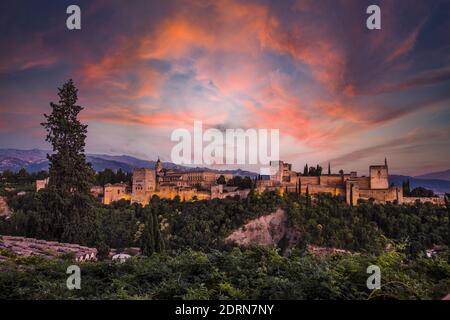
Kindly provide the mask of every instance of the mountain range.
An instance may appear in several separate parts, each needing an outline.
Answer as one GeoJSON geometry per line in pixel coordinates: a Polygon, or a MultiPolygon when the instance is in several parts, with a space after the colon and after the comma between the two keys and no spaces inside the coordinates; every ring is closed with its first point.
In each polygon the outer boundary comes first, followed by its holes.
{"type": "MultiPolygon", "coordinates": [[[[51,151],[38,149],[27,150],[13,149],[0,149],[0,172],[8,170],[16,172],[23,168],[31,173],[44,170],[48,170],[48,165],[47,154],[51,151]]],[[[131,172],[136,168],[154,168],[157,161],[139,159],[131,156],[123,155],[88,154],[86,154],[87,161],[91,163],[95,171],[102,171],[107,168],[111,169],[115,171],[120,169],[127,172],[131,172]]],[[[187,171],[201,170],[217,172],[230,173],[234,175],[256,177],[257,173],[241,170],[215,170],[203,167],[190,167],[182,166],[169,162],[163,162],[163,168],[187,171]]]]}
{"type": "Polygon", "coordinates": [[[450,169],[445,171],[434,172],[418,176],[417,176],[414,178],[421,179],[433,179],[446,180],[450,181],[450,169]]]}
{"type": "Polygon", "coordinates": [[[411,190],[418,187],[422,187],[433,191],[434,193],[439,194],[450,193],[450,181],[446,180],[436,179],[426,179],[408,176],[400,175],[389,175],[389,182],[397,186],[401,187],[403,182],[409,180],[410,184],[410,188],[411,190]]]}
{"type": "MultiPolygon", "coordinates": [[[[46,157],[50,151],[38,149],[27,150],[13,149],[0,149],[0,172],[6,170],[17,171],[24,168],[29,172],[36,172],[48,169],[48,161],[46,157]]],[[[107,168],[114,170],[122,169],[123,171],[130,172],[135,168],[154,168],[156,162],[152,161],[139,159],[131,156],[123,155],[87,154],[87,159],[96,171],[101,171],[107,168]]],[[[401,186],[403,182],[409,179],[411,188],[422,187],[433,190],[436,193],[450,193],[450,170],[435,172],[414,177],[394,174],[389,176],[390,183],[401,186]]],[[[170,162],[163,162],[163,168],[190,171],[202,169],[202,170],[218,172],[220,171],[207,168],[197,168],[181,166],[170,162]]],[[[256,173],[239,169],[237,170],[219,170],[223,173],[231,173],[235,175],[244,176],[257,177],[256,173]]]]}

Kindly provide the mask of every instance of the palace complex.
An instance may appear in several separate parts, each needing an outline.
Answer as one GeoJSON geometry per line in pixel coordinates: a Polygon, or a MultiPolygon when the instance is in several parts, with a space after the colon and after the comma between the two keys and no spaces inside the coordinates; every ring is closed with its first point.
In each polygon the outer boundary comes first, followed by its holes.
{"type": "Polygon", "coordinates": [[[314,195],[320,193],[329,193],[333,195],[345,197],[346,201],[349,205],[357,205],[358,200],[373,200],[379,203],[394,202],[403,203],[403,193],[401,188],[389,185],[388,167],[386,159],[384,165],[373,165],[369,167],[369,177],[363,176],[359,177],[356,172],[332,174],[330,168],[328,174],[322,174],[314,176],[304,175],[298,173],[292,170],[292,166],[279,160],[278,164],[278,172],[269,179],[257,181],[257,190],[259,191],[280,189],[289,192],[296,192],[304,194],[314,195]]]}
{"type": "MultiPolygon", "coordinates": [[[[345,198],[348,205],[357,205],[360,200],[373,201],[377,203],[412,203],[416,201],[429,202],[442,205],[443,201],[440,197],[428,198],[420,198],[404,197],[402,188],[389,184],[389,171],[386,158],[384,164],[369,166],[369,176],[358,176],[356,172],[332,174],[330,166],[328,168],[328,173],[317,173],[313,175],[303,174],[292,170],[292,165],[281,161],[270,164],[279,168],[274,175],[256,178],[253,182],[253,188],[255,192],[274,191],[283,192],[293,192],[312,196],[321,193],[327,193],[345,198]]],[[[103,194],[103,203],[108,204],[120,200],[128,200],[132,203],[148,204],[153,196],[172,199],[178,196],[182,201],[199,200],[231,197],[238,196],[245,199],[252,189],[241,189],[236,186],[230,187],[225,184],[234,177],[232,174],[215,171],[201,170],[184,171],[164,169],[159,158],[154,169],[143,168],[134,170],[131,187],[125,183],[107,184],[103,187],[93,187],[91,191],[96,196],[103,194]],[[218,179],[223,175],[222,184],[218,184],[218,179]]],[[[48,180],[37,180],[36,185],[37,191],[47,186],[48,180]]]]}

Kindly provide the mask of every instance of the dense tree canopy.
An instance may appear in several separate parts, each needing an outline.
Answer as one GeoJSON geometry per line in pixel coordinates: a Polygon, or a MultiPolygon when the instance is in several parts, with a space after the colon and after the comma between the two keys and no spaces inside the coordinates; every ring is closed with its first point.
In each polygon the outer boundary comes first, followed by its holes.
{"type": "Polygon", "coordinates": [[[82,283],[81,290],[66,290],[66,269],[73,261],[52,261],[36,257],[26,258],[14,257],[14,263],[1,264],[0,281],[0,299],[440,299],[447,294],[450,287],[450,268],[445,258],[408,260],[400,248],[395,248],[378,256],[356,255],[349,255],[326,257],[316,257],[295,251],[288,257],[283,257],[274,249],[253,248],[246,250],[236,248],[230,251],[212,251],[208,253],[186,250],[175,255],[161,254],[154,254],[150,257],[133,258],[122,264],[114,263],[110,261],[83,264],[82,283]],[[366,286],[367,275],[366,267],[373,264],[382,267],[382,290],[369,290],[366,286]]]}
{"type": "MultiPolygon", "coordinates": [[[[166,249],[177,250],[189,247],[198,250],[222,249],[226,247],[224,240],[232,231],[240,227],[250,220],[272,212],[280,207],[285,209],[289,218],[289,225],[299,231],[300,235],[297,246],[302,249],[308,244],[346,249],[359,252],[378,253],[383,251],[389,240],[406,242],[413,252],[419,253],[432,246],[439,244],[448,245],[448,214],[445,208],[430,204],[398,205],[391,204],[381,205],[368,202],[351,208],[341,199],[327,195],[320,195],[313,201],[309,198],[295,194],[286,194],[282,196],[272,191],[261,194],[251,193],[247,199],[231,198],[188,202],[183,202],[178,198],[171,200],[154,197],[149,205],[144,208],[136,204],[131,206],[125,201],[116,202],[109,206],[88,202],[92,207],[88,209],[95,213],[85,230],[78,230],[82,236],[76,241],[83,244],[94,245],[101,243],[113,248],[121,248],[133,246],[143,247],[142,239],[135,236],[144,234],[140,227],[153,225],[144,231],[157,236],[159,230],[166,249]]],[[[58,211],[58,203],[48,198],[48,194],[42,191],[21,196],[9,196],[8,201],[15,212],[9,220],[0,221],[0,234],[9,234],[63,241],[63,228],[56,218],[49,217],[58,211]]],[[[151,243],[147,248],[156,248],[151,243]]],[[[158,249],[152,249],[148,252],[159,251],[158,249]]]]}
{"type": "MultiPolygon", "coordinates": [[[[252,194],[246,199],[232,198],[190,202],[154,198],[147,207],[120,201],[107,206],[95,203],[91,209],[95,214],[86,230],[76,229],[80,236],[75,242],[98,247],[100,257],[106,256],[110,248],[140,247],[149,258],[135,258],[121,266],[107,261],[83,265],[84,284],[82,291],[74,292],[65,289],[65,264],[33,258],[16,258],[13,264],[2,264],[0,276],[1,298],[62,298],[141,299],[214,299],[218,298],[239,299],[358,299],[377,298],[414,299],[441,298],[450,288],[450,272],[444,256],[431,259],[424,258],[424,250],[435,244],[448,245],[448,213],[445,208],[429,204],[404,205],[363,203],[355,207],[348,207],[343,200],[329,195],[321,195],[312,200],[297,194],[278,194],[271,192],[252,194]],[[289,256],[283,256],[279,249],[250,248],[244,251],[224,243],[224,238],[247,221],[274,211],[278,207],[284,208],[288,214],[290,226],[299,230],[301,236],[289,256]],[[373,293],[365,289],[366,267],[374,263],[383,265],[383,279],[389,284],[381,291],[373,293]],[[319,258],[311,256],[304,250],[306,243],[354,250],[358,255],[319,258]],[[24,273],[22,269],[30,267],[38,272],[24,273]],[[62,278],[56,287],[54,281],[62,278]],[[386,252],[388,243],[392,248],[386,252]]],[[[0,220],[0,233],[64,241],[67,237],[65,229],[55,233],[55,217],[49,218],[60,202],[50,203],[44,191],[19,196],[9,192],[7,200],[15,212],[10,218],[0,220]]],[[[81,203],[93,203],[80,198],[81,203]]]]}
{"type": "Polygon", "coordinates": [[[417,187],[412,190],[410,188],[410,183],[409,179],[402,183],[403,195],[403,196],[410,197],[435,197],[435,195],[433,191],[422,187],[417,187]]]}
{"type": "Polygon", "coordinates": [[[120,167],[116,172],[108,168],[104,170],[96,173],[95,178],[95,184],[99,186],[103,186],[107,184],[123,183],[127,183],[129,185],[133,184],[132,183],[132,174],[128,172],[124,172],[120,167]]]}

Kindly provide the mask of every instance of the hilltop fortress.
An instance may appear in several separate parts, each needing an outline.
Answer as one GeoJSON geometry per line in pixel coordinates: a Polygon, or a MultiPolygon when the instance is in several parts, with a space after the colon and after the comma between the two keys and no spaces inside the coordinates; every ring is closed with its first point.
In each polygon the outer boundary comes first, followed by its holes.
{"type": "Polygon", "coordinates": [[[143,168],[134,170],[132,182],[131,193],[128,192],[128,186],[124,184],[105,185],[104,198],[103,202],[106,204],[122,199],[131,200],[131,203],[139,203],[143,205],[148,204],[154,195],[163,198],[168,198],[172,199],[179,195],[181,200],[200,200],[214,198],[221,198],[225,192],[229,196],[233,196],[237,195],[246,197],[248,193],[244,193],[236,188],[224,187],[216,183],[220,176],[224,177],[225,182],[233,178],[233,174],[220,173],[202,170],[186,171],[168,170],[163,168],[161,161],[158,159],[154,169],[149,169],[143,168]]]}
{"type": "MultiPolygon", "coordinates": [[[[389,170],[387,161],[380,165],[370,165],[369,170],[369,176],[358,176],[356,172],[332,174],[330,164],[326,174],[321,173],[311,175],[294,171],[291,164],[278,161],[270,164],[278,168],[275,174],[264,177],[260,176],[252,181],[252,189],[241,189],[236,186],[227,186],[227,182],[235,177],[231,174],[204,170],[182,171],[164,169],[159,158],[154,169],[143,168],[133,170],[132,187],[124,183],[108,184],[103,187],[93,187],[91,191],[96,196],[103,196],[103,203],[108,204],[120,200],[128,200],[132,203],[138,203],[144,205],[148,204],[153,196],[172,199],[178,196],[182,201],[216,199],[238,196],[245,199],[253,188],[254,192],[275,191],[282,193],[290,192],[313,196],[322,193],[327,193],[345,198],[347,204],[354,206],[361,201],[372,201],[379,203],[413,204],[417,201],[424,202],[431,202],[438,205],[443,205],[443,199],[439,197],[427,198],[404,197],[402,188],[389,184],[389,170]]],[[[44,188],[49,180],[37,180],[36,185],[36,190],[44,188]]]]}
{"type": "Polygon", "coordinates": [[[401,188],[389,185],[389,176],[386,158],[384,165],[373,165],[369,167],[369,177],[364,176],[358,177],[356,172],[332,174],[329,166],[328,174],[322,174],[315,176],[303,175],[291,170],[293,165],[278,161],[278,172],[269,179],[257,181],[257,190],[261,192],[265,190],[279,190],[283,192],[295,192],[305,194],[314,195],[320,193],[329,193],[336,196],[344,196],[348,205],[357,205],[359,200],[372,200],[379,203],[395,202],[399,204],[403,204],[403,193],[401,188]]]}

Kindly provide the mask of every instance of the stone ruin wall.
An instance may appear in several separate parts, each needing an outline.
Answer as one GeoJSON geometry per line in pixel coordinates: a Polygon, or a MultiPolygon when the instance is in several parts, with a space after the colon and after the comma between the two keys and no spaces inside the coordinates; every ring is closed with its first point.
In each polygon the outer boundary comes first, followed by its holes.
{"type": "Polygon", "coordinates": [[[442,197],[403,197],[403,203],[408,204],[414,204],[417,202],[425,203],[429,202],[440,206],[445,206],[445,199],[442,197]]]}

